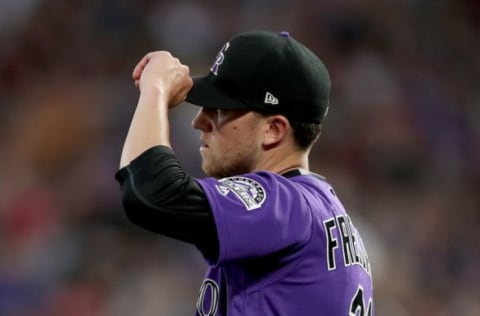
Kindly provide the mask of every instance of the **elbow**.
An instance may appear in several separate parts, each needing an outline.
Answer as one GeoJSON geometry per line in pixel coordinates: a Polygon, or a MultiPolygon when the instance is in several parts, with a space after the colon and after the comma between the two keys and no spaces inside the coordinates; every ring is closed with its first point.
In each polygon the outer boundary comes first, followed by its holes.
{"type": "Polygon", "coordinates": [[[136,209],[132,207],[127,203],[124,202],[123,205],[123,209],[125,217],[131,222],[138,225],[139,219],[140,218],[138,209],[136,209]]]}
{"type": "Polygon", "coordinates": [[[132,204],[130,200],[124,195],[122,200],[123,212],[128,221],[139,226],[141,226],[141,221],[140,219],[141,217],[140,212],[141,214],[141,209],[142,208],[137,205],[132,204]]]}
{"type": "Polygon", "coordinates": [[[136,196],[131,190],[127,190],[126,194],[124,193],[122,202],[123,206],[124,213],[129,222],[130,222],[137,226],[150,231],[158,233],[162,232],[166,223],[165,220],[165,215],[162,208],[158,207],[154,207],[136,196]]]}
{"type": "Polygon", "coordinates": [[[140,200],[132,191],[131,187],[127,186],[123,191],[122,200],[122,204],[124,213],[128,221],[129,221],[138,226],[145,228],[146,224],[148,224],[150,215],[148,210],[145,206],[140,200]]]}

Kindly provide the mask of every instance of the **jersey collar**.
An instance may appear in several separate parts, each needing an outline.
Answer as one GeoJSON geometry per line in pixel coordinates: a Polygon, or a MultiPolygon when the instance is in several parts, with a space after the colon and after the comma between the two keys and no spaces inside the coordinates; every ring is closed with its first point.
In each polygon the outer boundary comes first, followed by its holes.
{"type": "Polygon", "coordinates": [[[309,171],[305,169],[298,168],[296,169],[292,169],[285,172],[281,174],[284,177],[289,178],[298,176],[307,175],[315,177],[323,181],[326,181],[326,178],[323,176],[309,171]]]}

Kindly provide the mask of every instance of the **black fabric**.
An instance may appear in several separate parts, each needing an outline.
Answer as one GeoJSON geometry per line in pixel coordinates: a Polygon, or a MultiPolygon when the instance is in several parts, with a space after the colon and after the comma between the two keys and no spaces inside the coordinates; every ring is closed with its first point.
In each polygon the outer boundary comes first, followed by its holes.
{"type": "Polygon", "coordinates": [[[196,245],[208,258],[217,258],[219,246],[218,237],[213,216],[211,212],[210,206],[205,194],[201,188],[183,169],[172,150],[165,146],[157,146],[147,150],[125,167],[119,170],[114,176],[121,185],[123,197],[123,204],[126,214],[130,221],[143,228],[173,238],[196,245]]]}
{"type": "Polygon", "coordinates": [[[292,169],[281,174],[283,177],[288,178],[304,175],[309,175],[314,177],[322,181],[326,181],[326,178],[323,176],[309,171],[304,169],[292,169]]]}
{"type": "Polygon", "coordinates": [[[264,31],[255,31],[238,34],[229,40],[223,47],[217,56],[208,74],[194,77],[194,84],[187,96],[186,100],[193,104],[210,108],[245,110],[251,110],[268,114],[283,114],[292,121],[318,123],[322,121],[327,113],[329,105],[329,97],[331,85],[329,73],[323,62],[310,50],[291,36],[286,32],[276,33],[264,31]]]}

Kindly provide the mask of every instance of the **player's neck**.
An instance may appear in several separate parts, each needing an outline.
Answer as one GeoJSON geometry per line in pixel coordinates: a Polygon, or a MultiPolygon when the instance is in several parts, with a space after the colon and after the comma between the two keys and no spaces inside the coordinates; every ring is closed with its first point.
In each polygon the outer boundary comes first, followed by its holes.
{"type": "Polygon", "coordinates": [[[280,174],[295,169],[302,169],[309,170],[308,153],[304,152],[293,151],[285,152],[280,151],[269,153],[262,159],[255,169],[258,170],[264,170],[269,171],[280,174]]]}

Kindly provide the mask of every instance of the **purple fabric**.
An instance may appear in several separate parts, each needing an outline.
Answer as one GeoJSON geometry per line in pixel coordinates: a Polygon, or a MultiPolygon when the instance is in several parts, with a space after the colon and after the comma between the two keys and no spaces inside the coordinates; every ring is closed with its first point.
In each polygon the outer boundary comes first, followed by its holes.
{"type": "Polygon", "coordinates": [[[201,289],[197,305],[197,315],[211,315],[224,316],[227,309],[229,316],[260,315],[346,315],[373,315],[372,286],[370,264],[361,238],[330,185],[311,175],[301,175],[290,178],[267,172],[259,172],[242,176],[219,180],[211,178],[197,180],[206,193],[214,215],[219,236],[220,250],[218,259],[206,258],[210,266],[201,289]]]}

